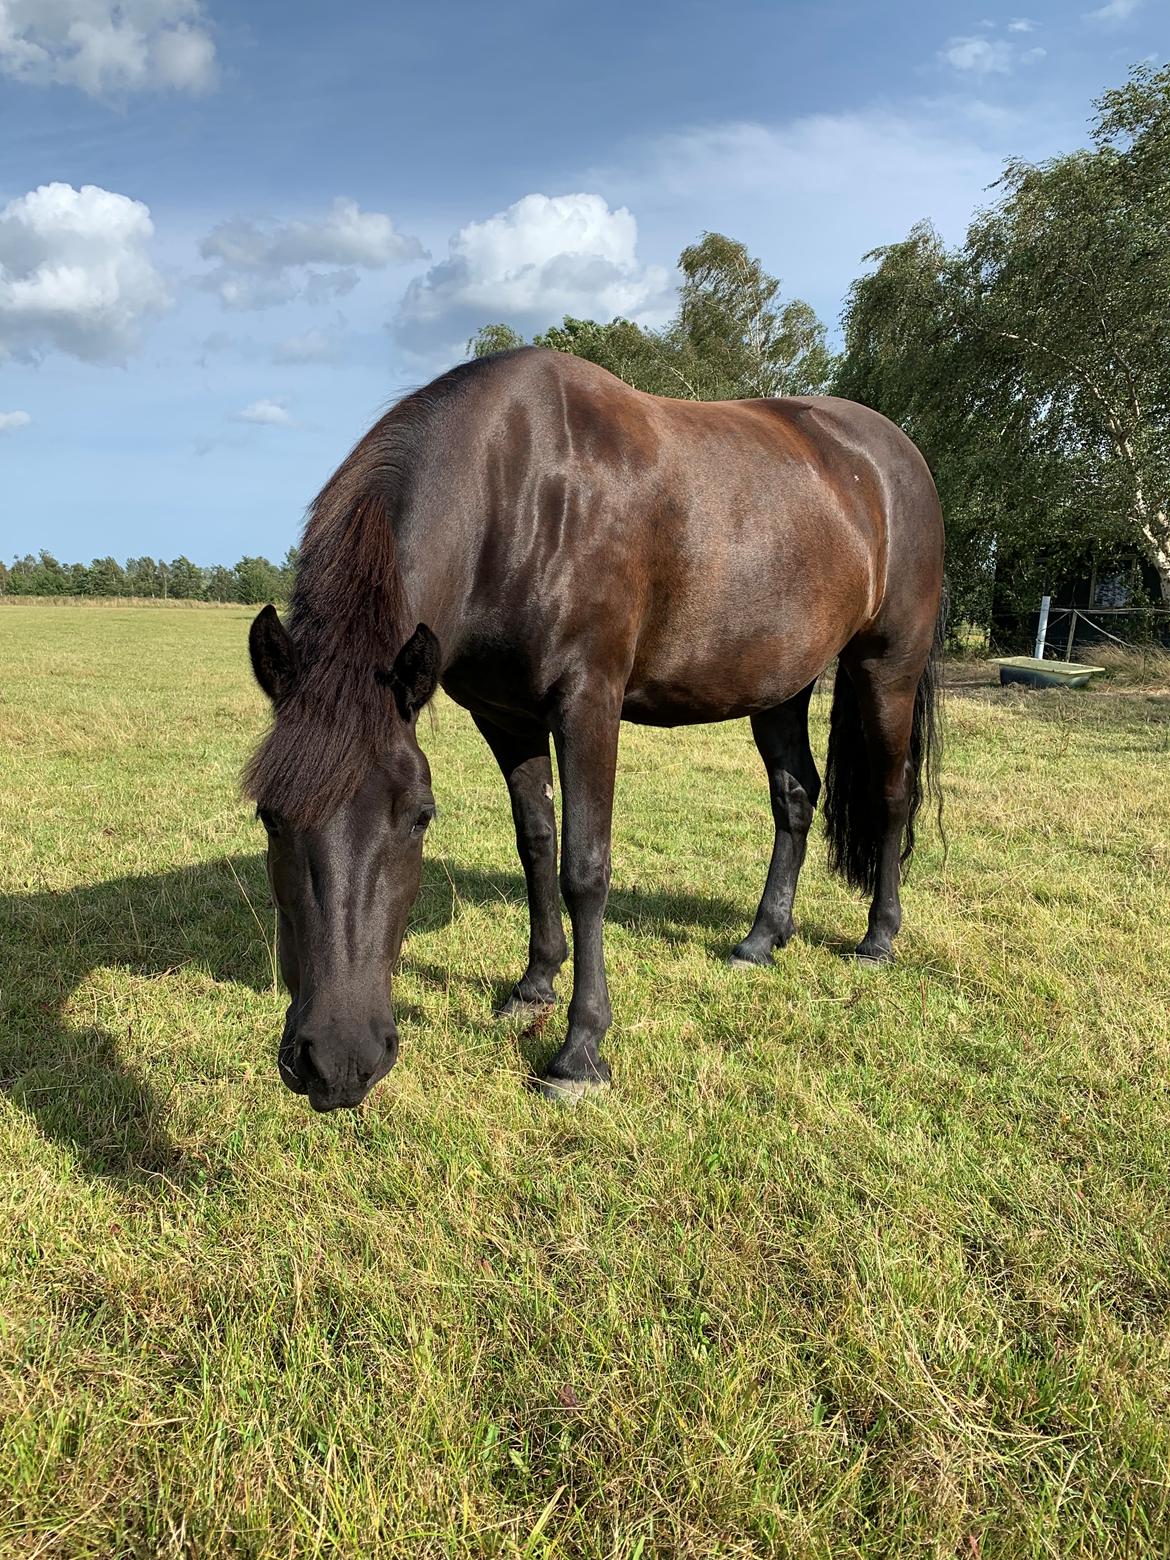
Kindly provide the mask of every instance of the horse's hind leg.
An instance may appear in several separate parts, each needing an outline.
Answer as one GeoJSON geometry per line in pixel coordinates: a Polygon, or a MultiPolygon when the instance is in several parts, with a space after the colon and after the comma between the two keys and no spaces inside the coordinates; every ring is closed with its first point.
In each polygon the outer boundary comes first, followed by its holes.
{"type": "Polygon", "coordinates": [[[526,881],[530,920],[528,962],[524,973],[499,1011],[502,1016],[546,1007],[555,1001],[553,983],[568,953],[561,915],[557,876],[557,844],[548,731],[535,725],[512,732],[478,716],[472,716],[501,768],[509,791],[518,851],[526,881]]]}
{"type": "Polygon", "coordinates": [[[805,856],[807,840],[820,789],[820,780],[810,747],[808,733],[808,710],[813,684],[786,703],[751,718],[753,735],[767,771],[775,830],[775,839],[766,883],[753,926],[747,937],[733,951],[730,962],[735,966],[769,964],[774,947],[783,947],[794,932],[792,909],[798,878],[805,856]]]}
{"type": "Polygon", "coordinates": [[[842,660],[854,691],[864,737],[867,777],[870,811],[872,896],[866,935],[854,952],[859,961],[884,964],[892,959],[892,943],[901,926],[900,880],[902,855],[915,778],[911,752],[916,696],[922,670],[917,662],[908,668],[903,661],[880,655],[871,657],[843,655],[842,660]]]}

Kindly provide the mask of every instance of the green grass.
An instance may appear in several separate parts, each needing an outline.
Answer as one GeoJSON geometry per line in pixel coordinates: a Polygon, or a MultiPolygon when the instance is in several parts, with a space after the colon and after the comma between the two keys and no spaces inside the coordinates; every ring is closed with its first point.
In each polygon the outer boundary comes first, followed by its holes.
{"type": "MultiPolygon", "coordinates": [[[[864,929],[864,907],[827,875],[818,841],[797,902],[800,936],[767,972],[730,972],[721,959],[750,923],[771,842],[764,782],[746,727],[624,732],[608,925],[615,1089],[605,1102],[562,1112],[530,1096],[522,1082],[563,1034],[563,1007],[540,1036],[492,1023],[492,1001],[520,971],[527,923],[503,785],[466,715],[442,701],[424,734],[440,812],[394,998],[403,1041],[399,1065],[361,1112],[316,1118],[277,1082],[273,1053],[284,1003],[275,986],[259,830],[234,783],[266,714],[245,666],[246,611],[84,613],[36,607],[0,615],[0,1549],[3,1556],[1001,1556],[1154,1555],[1170,1550],[1170,987],[1169,698],[1135,691],[1038,694],[974,688],[948,698],[949,860],[929,830],[908,886],[898,966],[866,974],[836,957],[864,929]]],[[[826,700],[816,697],[816,743],[823,747],[826,700]]]]}

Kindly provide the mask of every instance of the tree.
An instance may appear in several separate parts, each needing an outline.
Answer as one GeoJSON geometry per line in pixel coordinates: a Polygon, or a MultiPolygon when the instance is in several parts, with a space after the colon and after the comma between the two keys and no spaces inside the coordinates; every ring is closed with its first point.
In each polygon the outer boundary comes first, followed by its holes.
{"type": "Polygon", "coordinates": [[[207,600],[222,603],[240,599],[237,594],[237,582],[235,572],[218,563],[206,570],[204,593],[207,600]]]}
{"type": "Polygon", "coordinates": [[[1080,511],[1091,535],[1137,543],[1158,571],[1163,598],[1170,601],[1170,65],[1156,73],[1147,64],[1134,69],[1126,86],[1100,99],[1092,149],[1036,166],[1015,161],[1004,172],[1004,201],[973,225],[966,253],[973,328],[978,332],[993,397],[1015,400],[1024,437],[1049,457],[1059,452],[1066,466],[1063,500],[1080,511]]]}
{"type": "Polygon", "coordinates": [[[986,624],[989,618],[996,561],[1010,527],[1005,512],[1007,492],[999,474],[1002,461],[995,422],[973,408],[966,386],[978,383],[978,367],[970,361],[970,343],[960,324],[964,307],[959,257],[949,253],[930,224],[921,222],[905,239],[864,256],[877,266],[853,282],[842,318],[844,346],[833,384],[834,393],[878,409],[907,432],[925,456],[935,478],[946,519],[948,576],[954,620],[986,624]]]}
{"type": "Polygon", "coordinates": [[[282,583],[280,572],[269,560],[261,556],[251,557],[246,556],[237,563],[234,570],[235,580],[233,599],[245,604],[258,604],[280,599],[282,583]]]}
{"type": "MultiPolygon", "coordinates": [[[[833,359],[827,349],[825,328],[809,305],[797,299],[781,304],[778,283],[740,242],[709,231],[681,254],[679,264],[683,277],[678,313],[663,330],[652,330],[620,317],[606,323],[567,317],[534,338],[534,344],[576,355],[599,364],[637,388],[660,395],[706,400],[824,392],[831,375],[833,359]]],[[[477,357],[524,344],[519,334],[506,324],[485,325],[467,346],[477,357]]]]}
{"type": "Polygon", "coordinates": [[[917,228],[904,243],[876,252],[877,270],[854,284],[844,318],[846,351],[836,380],[839,393],[867,401],[900,422],[922,446],[935,472],[961,556],[997,566],[997,587],[1033,597],[1055,554],[1138,549],[1156,568],[1165,600],[1170,601],[1170,159],[1170,70],[1139,66],[1125,86],[1100,99],[1091,148],[1036,165],[1011,161],[998,185],[1000,199],[975,219],[961,248],[948,254],[930,229],[917,228]]]}
{"type": "Polygon", "coordinates": [[[169,596],[178,599],[200,599],[204,592],[204,572],[183,554],[167,565],[167,591],[169,596]]]}
{"type": "Polygon", "coordinates": [[[127,559],[125,568],[127,593],[135,596],[152,597],[161,594],[161,583],[159,573],[159,566],[151,556],[127,559]]]}
{"type": "Polygon", "coordinates": [[[574,355],[598,364],[633,386],[652,394],[689,398],[691,387],[678,370],[675,347],[660,333],[651,331],[620,317],[606,324],[566,316],[562,322],[534,338],[534,344],[574,355]]]}
{"type": "Polygon", "coordinates": [[[717,233],[705,232],[697,243],[683,250],[678,263],[683,279],[678,314],[665,333],[678,353],[680,369],[690,378],[694,399],[722,399],[824,393],[832,370],[825,329],[809,305],[798,299],[780,306],[778,280],[768,274],[742,243],[717,233]]]}
{"type": "Polygon", "coordinates": [[[503,323],[483,325],[467,344],[467,353],[469,357],[480,358],[500,352],[518,349],[526,344],[523,337],[511,327],[503,323]]]}
{"type": "Polygon", "coordinates": [[[291,545],[287,550],[279,571],[281,580],[280,589],[280,599],[286,601],[290,600],[295,581],[297,571],[299,567],[299,548],[291,545]]]}
{"type": "Polygon", "coordinates": [[[42,550],[37,558],[30,554],[14,561],[9,577],[9,591],[13,594],[38,595],[60,595],[66,592],[68,574],[52,554],[42,550]]]}
{"type": "Polygon", "coordinates": [[[88,593],[97,596],[117,596],[126,594],[126,577],[121,565],[112,557],[93,560],[88,570],[88,593]]]}

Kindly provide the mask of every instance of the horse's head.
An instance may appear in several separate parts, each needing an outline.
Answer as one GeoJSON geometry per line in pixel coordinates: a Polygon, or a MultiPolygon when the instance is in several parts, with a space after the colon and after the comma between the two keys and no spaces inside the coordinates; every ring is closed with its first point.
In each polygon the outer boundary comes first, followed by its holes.
{"type": "Polygon", "coordinates": [[[248,785],[268,835],[267,871],[279,918],[278,946],[282,973],[291,997],[277,1059],[282,1080],[320,1111],[359,1104],[397,1059],[398,1037],[391,1005],[391,974],[420,882],[423,838],[435,810],[428,763],[416,740],[415,718],[436,688],[439,664],[438,641],[420,624],[388,669],[371,666],[348,672],[342,685],[323,676],[269,605],[256,618],[249,637],[253,671],[275,710],[273,730],[249,767],[248,785]]]}

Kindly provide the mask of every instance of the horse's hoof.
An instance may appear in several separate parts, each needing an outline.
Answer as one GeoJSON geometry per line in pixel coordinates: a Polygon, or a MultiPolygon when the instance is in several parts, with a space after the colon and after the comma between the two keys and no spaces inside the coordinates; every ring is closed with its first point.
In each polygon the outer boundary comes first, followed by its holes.
{"type": "Polygon", "coordinates": [[[872,970],[887,967],[895,962],[893,952],[875,952],[865,951],[860,947],[843,955],[846,960],[863,969],[872,970]]]}
{"type": "Polygon", "coordinates": [[[606,1093],[610,1090],[611,1074],[609,1063],[603,1058],[597,1057],[591,1060],[585,1060],[581,1075],[566,1075],[555,1070],[557,1063],[555,1057],[549,1071],[530,1080],[532,1088],[544,1099],[561,1104],[574,1105],[589,1097],[606,1093]]]}
{"type": "Polygon", "coordinates": [[[534,1091],[543,1099],[564,1106],[574,1106],[589,1098],[595,1098],[610,1092],[611,1085],[609,1079],[564,1079],[552,1077],[537,1077],[532,1084],[534,1091]]]}
{"type": "Polygon", "coordinates": [[[740,970],[751,970],[771,967],[773,962],[771,952],[763,954],[758,954],[748,951],[742,944],[733,950],[727,961],[729,968],[740,970]]]}
{"type": "Polygon", "coordinates": [[[540,1020],[548,1016],[554,1006],[555,998],[545,999],[535,999],[522,997],[517,990],[513,990],[509,997],[494,1010],[494,1017],[498,1019],[522,1018],[529,1021],[540,1020]]]}

